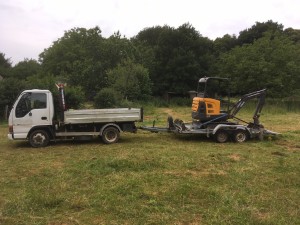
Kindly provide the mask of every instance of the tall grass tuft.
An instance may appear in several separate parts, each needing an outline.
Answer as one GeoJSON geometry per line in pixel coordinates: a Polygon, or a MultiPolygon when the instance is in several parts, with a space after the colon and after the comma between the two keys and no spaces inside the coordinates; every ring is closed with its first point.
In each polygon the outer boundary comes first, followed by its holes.
{"type": "MultiPolygon", "coordinates": [[[[275,99],[266,99],[265,106],[264,104],[263,111],[264,113],[273,114],[283,114],[291,112],[300,112],[300,101],[291,100],[275,99]]],[[[245,108],[242,110],[249,111],[254,110],[257,104],[257,100],[251,100],[245,104],[243,108],[245,108]]]]}

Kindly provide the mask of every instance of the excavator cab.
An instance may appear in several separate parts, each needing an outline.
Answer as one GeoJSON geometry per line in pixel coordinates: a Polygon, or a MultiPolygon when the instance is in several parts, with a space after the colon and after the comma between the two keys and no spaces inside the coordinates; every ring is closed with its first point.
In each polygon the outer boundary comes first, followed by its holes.
{"type": "Polygon", "coordinates": [[[197,91],[197,96],[193,98],[192,107],[192,118],[201,122],[205,122],[210,120],[219,121],[226,120],[227,118],[226,114],[228,113],[229,109],[230,96],[229,89],[229,78],[211,77],[205,77],[199,79],[197,91]]]}

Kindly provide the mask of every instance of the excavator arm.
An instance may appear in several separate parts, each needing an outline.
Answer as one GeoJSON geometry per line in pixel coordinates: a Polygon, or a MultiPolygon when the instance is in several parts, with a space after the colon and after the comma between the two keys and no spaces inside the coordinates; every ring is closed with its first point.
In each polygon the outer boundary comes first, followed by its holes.
{"type": "Polygon", "coordinates": [[[247,94],[243,96],[242,97],[229,111],[228,117],[231,118],[235,118],[236,114],[239,112],[246,102],[257,97],[258,101],[253,117],[253,124],[259,126],[260,124],[259,120],[260,114],[265,103],[266,89],[263,89],[261,90],[250,93],[247,94]]]}

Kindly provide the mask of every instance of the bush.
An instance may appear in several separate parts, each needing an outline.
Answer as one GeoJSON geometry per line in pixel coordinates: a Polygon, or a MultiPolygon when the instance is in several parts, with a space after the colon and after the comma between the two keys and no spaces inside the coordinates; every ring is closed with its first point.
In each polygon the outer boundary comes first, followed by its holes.
{"type": "Polygon", "coordinates": [[[85,98],[84,97],[84,93],[81,87],[77,86],[73,86],[71,87],[67,87],[63,90],[65,90],[65,98],[67,109],[79,109],[83,103],[85,98]]]}
{"type": "Polygon", "coordinates": [[[177,106],[191,106],[192,104],[192,100],[189,98],[177,97],[173,97],[175,98],[171,98],[169,102],[170,105],[177,106]]]}
{"type": "Polygon", "coordinates": [[[109,88],[105,88],[101,90],[97,93],[97,94],[94,99],[94,103],[96,108],[109,108],[116,107],[118,103],[118,99],[119,93],[114,90],[115,89],[109,88]]]}
{"type": "Polygon", "coordinates": [[[115,68],[109,71],[108,72],[108,79],[110,86],[119,92],[122,98],[130,101],[143,100],[149,100],[151,93],[151,88],[152,84],[150,79],[148,70],[141,65],[134,63],[130,60],[127,60],[120,64],[115,68]]]}
{"type": "Polygon", "coordinates": [[[169,102],[168,104],[167,100],[164,99],[159,97],[153,97],[149,99],[146,104],[149,106],[152,105],[150,106],[157,107],[169,107],[169,102]]]}
{"type": "Polygon", "coordinates": [[[123,99],[120,103],[119,105],[118,103],[118,107],[125,108],[132,108],[137,107],[137,105],[136,107],[137,103],[132,101],[126,100],[128,99],[123,99]]]}
{"type": "Polygon", "coordinates": [[[26,89],[26,85],[25,81],[16,79],[14,78],[4,78],[0,83],[0,117],[1,119],[4,118],[4,110],[7,104],[8,105],[10,109],[16,99],[18,97],[22,90],[26,89]]]}

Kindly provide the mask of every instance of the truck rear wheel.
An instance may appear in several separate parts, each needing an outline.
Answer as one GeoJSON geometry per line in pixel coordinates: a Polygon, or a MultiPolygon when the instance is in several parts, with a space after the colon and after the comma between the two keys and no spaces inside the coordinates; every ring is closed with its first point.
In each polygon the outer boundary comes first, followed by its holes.
{"type": "Polygon", "coordinates": [[[214,140],[219,143],[224,143],[228,141],[229,137],[228,131],[227,133],[225,130],[218,130],[214,135],[214,140]]]}
{"type": "Polygon", "coordinates": [[[238,143],[241,143],[247,141],[248,137],[248,134],[246,130],[239,129],[237,130],[233,133],[233,140],[238,143]]]}
{"type": "Polygon", "coordinates": [[[106,144],[110,144],[118,142],[120,135],[120,133],[118,129],[114,127],[109,127],[105,129],[102,134],[102,139],[106,144]]]}
{"type": "Polygon", "coordinates": [[[45,130],[36,130],[32,132],[29,137],[29,142],[32,147],[36,148],[40,147],[44,147],[48,145],[50,140],[49,135],[45,130]]]}

